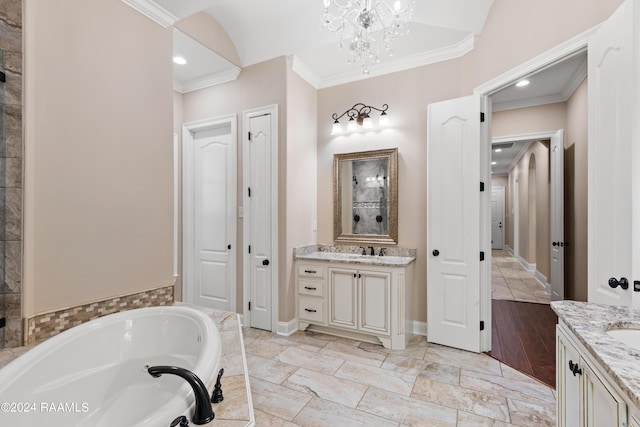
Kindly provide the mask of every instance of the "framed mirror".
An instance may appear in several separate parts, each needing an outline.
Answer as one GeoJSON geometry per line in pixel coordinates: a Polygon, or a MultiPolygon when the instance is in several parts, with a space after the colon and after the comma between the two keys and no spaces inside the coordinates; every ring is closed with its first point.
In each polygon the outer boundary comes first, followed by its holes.
{"type": "Polygon", "coordinates": [[[334,240],[338,243],[367,243],[391,245],[396,245],[398,238],[398,212],[397,159],[397,148],[389,149],[341,154],[334,154],[334,240]]]}

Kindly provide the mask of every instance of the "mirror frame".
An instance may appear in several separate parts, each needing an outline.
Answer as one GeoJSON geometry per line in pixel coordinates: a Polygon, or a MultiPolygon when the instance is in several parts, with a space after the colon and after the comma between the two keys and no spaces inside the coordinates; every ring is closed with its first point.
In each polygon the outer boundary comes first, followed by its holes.
{"type": "Polygon", "coordinates": [[[334,154],[333,176],[334,184],[334,189],[333,193],[334,203],[334,241],[337,243],[366,243],[392,245],[398,245],[398,175],[397,171],[398,149],[394,148],[392,149],[387,149],[350,153],[334,154]],[[389,185],[389,234],[385,235],[365,234],[348,234],[343,232],[342,227],[342,180],[340,162],[350,160],[363,160],[376,158],[387,157],[388,159],[390,184],[389,185]]]}

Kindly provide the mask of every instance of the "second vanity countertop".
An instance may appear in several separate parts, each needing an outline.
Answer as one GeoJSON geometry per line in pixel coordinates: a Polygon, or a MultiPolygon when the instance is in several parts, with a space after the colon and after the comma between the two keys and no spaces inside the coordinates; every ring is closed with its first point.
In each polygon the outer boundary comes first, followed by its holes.
{"type": "Polygon", "coordinates": [[[308,260],[313,261],[329,261],[355,264],[379,266],[402,267],[407,266],[416,260],[416,250],[403,248],[385,248],[385,256],[379,256],[380,247],[375,247],[375,251],[376,255],[361,255],[362,251],[361,247],[356,246],[332,245],[308,245],[294,249],[294,259],[308,260]]]}
{"type": "Polygon", "coordinates": [[[605,332],[611,329],[619,329],[623,328],[640,329],[640,310],[627,307],[613,306],[582,302],[570,301],[551,302],[551,307],[589,352],[590,354],[610,376],[636,406],[640,408],[640,351],[625,344],[605,332]]]}

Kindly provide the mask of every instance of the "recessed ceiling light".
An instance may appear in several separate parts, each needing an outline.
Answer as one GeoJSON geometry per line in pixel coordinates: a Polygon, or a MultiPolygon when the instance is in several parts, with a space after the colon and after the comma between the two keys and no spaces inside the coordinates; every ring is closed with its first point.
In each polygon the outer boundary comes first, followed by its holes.
{"type": "Polygon", "coordinates": [[[492,165],[496,165],[498,163],[496,161],[492,161],[491,163],[492,165]]]}
{"type": "Polygon", "coordinates": [[[502,149],[500,148],[498,148],[493,151],[497,152],[502,152],[502,149]]]}
{"type": "Polygon", "coordinates": [[[175,56],[174,58],[173,56],[173,62],[176,64],[181,65],[185,65],[187,62],[185,58],[179,56],[175,56]]]}
{"type": "Polygon", "coordinates": [[[529,80],[525,80],[527,79],[519,81],[516,85],[518,87],[524,87],[530,84],[529,80]]]}

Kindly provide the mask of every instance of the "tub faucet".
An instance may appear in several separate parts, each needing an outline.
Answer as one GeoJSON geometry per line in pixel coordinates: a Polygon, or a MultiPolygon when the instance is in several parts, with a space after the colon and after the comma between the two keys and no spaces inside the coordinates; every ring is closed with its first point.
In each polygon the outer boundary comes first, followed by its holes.
{"type": "Polygon", "coordinates": [[[179,376],[189,383],[193,390],[195,397],[195,409],[193,417],[191,421],[197,425],[207,424],[213,420],[215,416],[210,402],[207,388],[199,377],[194,373],[186,369],[174,366],[153,366],[148,368],[148,373],[155,378],[159,377],[163,374],[170,374],[179,376]]]}

